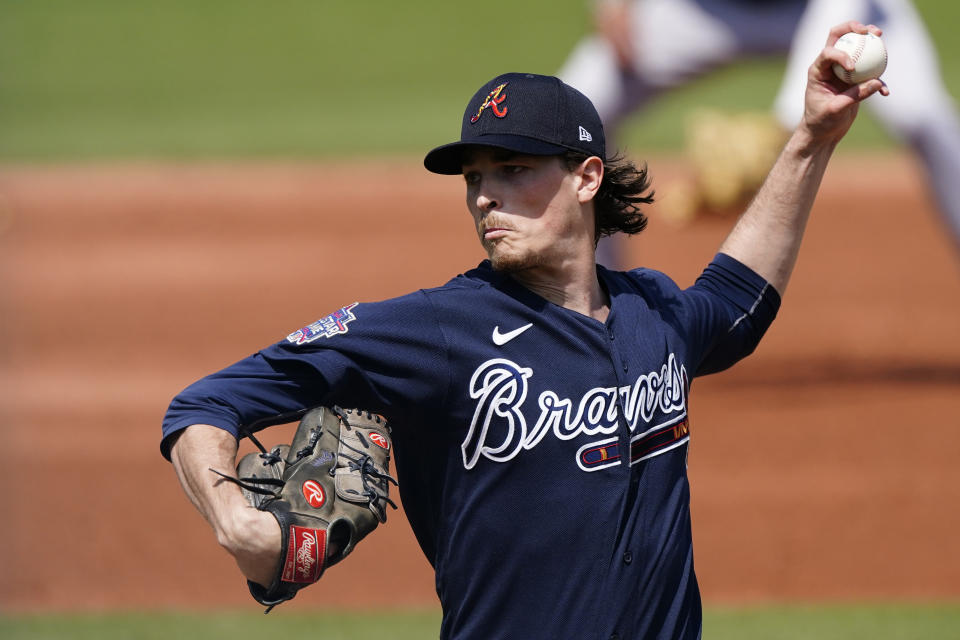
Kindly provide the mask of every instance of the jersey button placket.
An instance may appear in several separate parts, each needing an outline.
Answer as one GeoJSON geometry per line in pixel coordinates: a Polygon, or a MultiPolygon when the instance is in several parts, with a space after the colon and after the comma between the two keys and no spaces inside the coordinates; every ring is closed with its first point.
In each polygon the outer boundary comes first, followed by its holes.
{"type": "Polygon", "coordinates": [[[632,553],[630,550],[626,550],[622,556],[623,560],[624,565],[628,565],[632,563],[633,557],[632,553]]]}

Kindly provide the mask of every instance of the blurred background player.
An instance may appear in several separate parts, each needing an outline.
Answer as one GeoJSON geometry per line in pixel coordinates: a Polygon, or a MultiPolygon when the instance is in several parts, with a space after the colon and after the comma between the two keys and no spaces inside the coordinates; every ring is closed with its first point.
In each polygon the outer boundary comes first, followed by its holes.
{"type": "MultiPolygon", "coordinates": [[[[596,0],[594,7],[596,30],[576,46],[557,75],[590,97],[603,119],[613,149],[617,149],[616,135],[624,120],[663,93],[687,84],[716,69],[750,57],[789,54],[783,81],[770,113],[724,113],[709,109],[689,114],[686,147],[693,173],[692,180],[660,193],[663,213],[676,221],[687,221],[703,210],[725,211],[742,205],[761,183],[781,146],[784,134],[799,122],[808,59],[823,46],[822,34],[841,17],[850,17],[882,28],[890,62],[882,78],[892,89],[889,100],[868,102],[867,107],[893,138],[910,146],[919,158],[956,248],[960,251],[960,121],[954,101],[944,85],[934,45],[920,15],[909,0],[596,0]]],[[[598,261],[608,266],[625,268],[622,242],[605,238],[598,252],[598,261]]]]}

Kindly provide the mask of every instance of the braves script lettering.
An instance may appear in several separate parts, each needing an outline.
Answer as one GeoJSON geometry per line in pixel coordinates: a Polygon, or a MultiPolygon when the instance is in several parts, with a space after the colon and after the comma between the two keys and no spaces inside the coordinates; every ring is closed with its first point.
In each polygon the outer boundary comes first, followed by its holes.
{"type": "Polygon", "coordinates": [[[661,369],[639,376],[632,386],[590,389],[576,403],[549,390],[542,392],[538,399],[539,414],[535,424],[529,428],[521,408],[527,396],[528,382],[535,372],[506,359],[492,359],[479,366],[471,377],[469,394],[477,403],[469,430],[462,444],[463,463],[466,469],[474,468],[481,456],[498,463],[511,460],[523,450],[535,448],[549,432],[561,440],[569,440],[582,436],[610,435],[617,431],[618,415],[621,411],[631,432],[650,425],[655,418],[686,411],[685,401],[688,379],[685,367],[679,366],[672,352],[661,369]]]}

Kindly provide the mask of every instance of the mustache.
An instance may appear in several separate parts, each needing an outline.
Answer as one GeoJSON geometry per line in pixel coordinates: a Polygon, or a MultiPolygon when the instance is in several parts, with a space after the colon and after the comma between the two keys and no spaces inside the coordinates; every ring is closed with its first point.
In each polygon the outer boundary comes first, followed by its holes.
{"type": "Polygon", "coordinates": [[[490,216],[481,221],[479,225],[480,230],[482,233],[492,229],[514,230],[512,226],[504,221],[498,218],[490,216]]]}

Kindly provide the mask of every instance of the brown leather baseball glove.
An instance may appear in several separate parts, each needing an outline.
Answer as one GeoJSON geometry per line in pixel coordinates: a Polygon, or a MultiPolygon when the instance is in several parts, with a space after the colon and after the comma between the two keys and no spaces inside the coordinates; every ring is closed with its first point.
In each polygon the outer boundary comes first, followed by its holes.
{"type": "Polygon", "coordinates": [[[365,411],[335,407],[317,407],[304,414],[290,445],[280,445],[268,451],[253,437],[249,436],[261,451],[243,456],[237,466],[238,479],[228,478],[240,485],[245,497],[254,507],[272,513],[280,525],[282,536],[281,558],[272,582],[267,588],[248,580],[251,595],[270,610],[276,605],[293,598],[299,590],[317,581],[326,568],[339,562],[352,552],[356,544],[387,518],[386,505],[397,507],[389,496],[389,485],[397,483],[389,474],[391,440],[389,427],[382,417],[365,411]]]}

